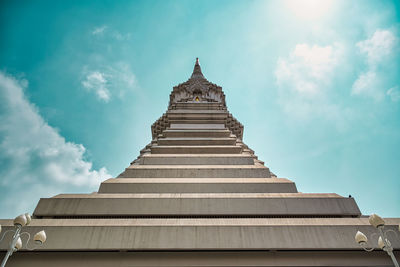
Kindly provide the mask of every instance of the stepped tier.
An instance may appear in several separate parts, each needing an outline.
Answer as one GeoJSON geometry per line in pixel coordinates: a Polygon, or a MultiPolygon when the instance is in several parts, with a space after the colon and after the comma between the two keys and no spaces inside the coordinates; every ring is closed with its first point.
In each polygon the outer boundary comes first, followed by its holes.
{"type": "Polygon", "coordinates": [[[168,137],[170,138],[158,138],[157,143],[159,145],[171,146],[184,145],[189,146],[194,145],[198,145],[202,146],[207,145],[218,145],[222,146],[227,145],[235,145],[236,143],[236,138],[206,138],[202,137],[190,138],[187,137],[183,138],[172,138],[168,137]]]}
{"type": "Polygon", "coordinates": [[[186,177],[199,178],[203,177],[212,178],[231,178],[238,177],[261,178],[271,177],[269,169],[260,164],[255,164],[253,165],[132,165],[126,169],[119,177],[132,178],[138,177],[139,178],[176,178],[181,177],[188,178],[186,177]]]}
{"type": "Polygon", "coordinates": [[[322,216],[329,216],[356,217],[360,216],[360,212],[353,198],[344,198],[334,194],[273,193],[183,193],[134,194],[130,193],[118,194],[62,194],[49,199],[42,198],[36,208],[34,214],[38,217],[61,216],[159,216],[165,215],[170,216],[232,216],[236,217],[245,216],[322,216]]]}
{"type": "MultiPolygon", "coordinates": [[[[368,218],[253,218],[171,219],[100,219],[67,219],[34,219],[29,228],[31,235],[45,227],[49,237],[54,236],[59,238],[51,238],[44,244],[44,248],[58,251],[73,250],[77,251],[82,250],[94,251],[99,250],[113,251],[126,250],[223,250],[262,250],[267,256],[272,257],[270,250],[279,250],[284,253],[289,247],[293,251],[313,250],[313,253],[323,252],[329,250],[359,251],[359,246],[354,240],[354,233],[360,230],[369,235],[374,232],[374,228],[369,225],[368,218]]],[[[386,219],[388,229],[396,230],[396,226],[400,223],[400,219],[386,219]]],[[[1,224],[6,228],[12,225],[12,220],[0,220],[1,224]]],[[[399,248],[400,240],[393,238],[393,246],[399,248]]],[[[369,255],[364,252],[365,256],[369,255]]]]}
{"type": "Polygon", "coordinates": [[[249,154],[244,153],[240,154],[146,154],[142,156],[138,162],[138,164],[145,165],[254,165],[254,159],[255,157],[249,154]]]}
{"type": "Polygon", "coordinates": [[[278,193],[296,193],[297,191],[295,184],[287,179],[279,178],[194,178],[119,178],[115,179],[109,179],[103,182],[99,189],[99,193],[278,193]]]}
{"type": "Polygon", "coordinates": [[[151,146],[151,153],[156,154],[167,154],[165,153],[174,154],[208,154],[212,153],[217,154],[239,154],[243,152],[243,147],[236,145],[217,146],[219,145],[198,145],[196,146],[183,145],[179,146],[151,146]]]}
{"type": "Polygon", "coordinates": [[[222,104],[218,103],[208,103],[204,102],[202,103],[190,102],[186,102],[184,103],[175,103],[171,104],[169,111],[172,112],[175,110],[180,110],[189,108],[193,110],[223,110],[225,109],[222,104]]]}
{"type": "Polygon", "coordinates": [[[163,132],[163,136],[168,137],[166,138],[177,137],[211,137],[209,138],[216,137],[229,137],[231,136],[231,132],[229,130],[225,129],[195,129],[167,129],[163,132]]]}

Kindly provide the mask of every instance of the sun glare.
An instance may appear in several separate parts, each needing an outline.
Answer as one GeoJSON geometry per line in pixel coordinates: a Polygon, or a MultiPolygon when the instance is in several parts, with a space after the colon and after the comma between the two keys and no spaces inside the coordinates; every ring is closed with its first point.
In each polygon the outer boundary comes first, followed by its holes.
{"type": "Polygon", "coordinates": [[[303,19],[310,19],[310,20],[319,18],[324,16],[331,9],[333,0],[286,0],[285,3],[288,8],[293,12],[296,17],[303,19]]]}

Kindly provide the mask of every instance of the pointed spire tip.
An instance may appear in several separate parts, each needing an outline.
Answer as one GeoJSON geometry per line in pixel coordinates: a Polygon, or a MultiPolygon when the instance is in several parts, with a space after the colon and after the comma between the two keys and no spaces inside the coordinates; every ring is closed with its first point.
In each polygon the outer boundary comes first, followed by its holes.
{"type": "Polygon", "coordinates": [[[196,61],[193,72],[191,77],[192,79],[195,78],[203,78],[204,80],[204,77],[201,71],[201,69],[199,63],[198,57],[196,57],[196,61]]]}

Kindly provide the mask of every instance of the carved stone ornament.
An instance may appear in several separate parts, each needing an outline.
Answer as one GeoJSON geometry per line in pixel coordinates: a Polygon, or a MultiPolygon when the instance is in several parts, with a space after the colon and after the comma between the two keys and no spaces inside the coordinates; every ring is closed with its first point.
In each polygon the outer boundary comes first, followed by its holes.
{"type": "Polygon", "coordinates": [[[203,75],[197,58],[192,75],[187,81],[178,85],[174,87],[172,92],[170,96],[170,100],[169,107],[173,108],[173,105],[177,103],[193,102],[204,103],[221,103],[225,109],[226,107],[225,100],[225,96],[223,92],[221,87],[208,81],[203,75]]]}

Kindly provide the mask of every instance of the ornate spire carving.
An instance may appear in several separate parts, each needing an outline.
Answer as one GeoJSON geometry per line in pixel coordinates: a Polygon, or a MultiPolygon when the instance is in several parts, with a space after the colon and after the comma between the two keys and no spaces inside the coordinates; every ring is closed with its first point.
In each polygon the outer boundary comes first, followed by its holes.
{"type": "Polygon", "coordinates": [[[185,82],[178,85],[174,87],[172,92],[170,95],[170,107],[176,103],[192,102],[205,103],[222,103],[222,108],[226,108],[225,100],[225,96],[223,92],[221,87],[208,81],[204,76],[201,70],[198,58],[197,57],[194,67],[193,72],[190,78],[185,82]]]}
{"type": "Polygon", "coordinates": [[[200,79],[205,79],[202,73],[198,58],[196,58],[196,61],[193,72],[191,76],[191,79],[197,79],[202,78],[200,79]]]}

